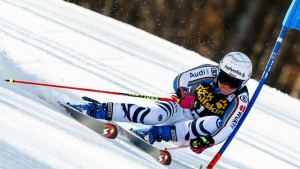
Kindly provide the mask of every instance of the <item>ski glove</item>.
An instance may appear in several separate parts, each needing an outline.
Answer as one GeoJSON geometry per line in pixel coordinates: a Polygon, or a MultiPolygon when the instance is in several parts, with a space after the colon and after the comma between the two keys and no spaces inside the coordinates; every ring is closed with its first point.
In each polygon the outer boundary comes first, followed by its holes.
{"type": "Polygon", "coordinates": [[[190,147],[192,151],[198,154],[199,154],[205,150],[207,148],[212,147],[215,143],[212,137],[210,136],[200,136],[202,137],[191,139],[190,142],[190,147]]]}
{"type": "Polygon", "coordinates": [[[176,91],[177,96],[180,100],[180,102],[179,103],[182,108],[187,109],[192,109],[194,105],[195,97],[190,91],[189,88],[184,87],[180,87],[179,89],[178,87],[177,93],[176,91]]]}

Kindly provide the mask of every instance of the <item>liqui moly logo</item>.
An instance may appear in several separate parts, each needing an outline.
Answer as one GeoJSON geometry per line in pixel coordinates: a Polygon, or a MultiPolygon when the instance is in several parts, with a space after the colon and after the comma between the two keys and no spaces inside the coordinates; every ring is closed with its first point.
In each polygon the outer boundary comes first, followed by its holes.
{"type": "Polygon", "coordinates": [[[226,65],[225,64],[225,68],[230,71],[234,73],[244,77],[245,76],[244,73],[242,73],[238,70],[233,69],[233,68],[226,65]]]}

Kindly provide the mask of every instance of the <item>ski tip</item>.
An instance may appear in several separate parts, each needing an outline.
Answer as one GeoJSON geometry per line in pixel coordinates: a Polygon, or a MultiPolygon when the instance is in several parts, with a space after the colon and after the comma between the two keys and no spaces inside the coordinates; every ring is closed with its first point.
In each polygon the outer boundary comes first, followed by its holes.
{"type": "Polygon", "coordinates": [[[171,154],[167,151],[163,150],[161,150],[160,153],[159,160],[158,160],[161,164],[166,165],[170,165],[172,160],[171,154]]]}

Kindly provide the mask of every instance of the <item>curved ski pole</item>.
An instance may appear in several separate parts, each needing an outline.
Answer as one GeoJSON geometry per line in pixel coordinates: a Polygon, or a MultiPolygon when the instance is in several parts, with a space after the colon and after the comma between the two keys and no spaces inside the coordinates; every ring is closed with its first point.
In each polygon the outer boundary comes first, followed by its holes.
{"type": "Polygon", "coordinates": [[[155,100],[172,102],[176,102],[176,103],[180,100],[173,98],[168,98],[152,96],[138,94],[134,94],[117,92],[108,91],[93,89],[83,88],[67,86],[58,85],[42,83],[33,82],[25,81],[10,79],[6,79],[5,81],[11,84],[15,83],[31,85],[44,86],[48,87],[61,88],[68,89],[85,91],[92,92],[104,93],[109,94],[120,95],[125,96],[142,98],[146,99],[155,100]]]}

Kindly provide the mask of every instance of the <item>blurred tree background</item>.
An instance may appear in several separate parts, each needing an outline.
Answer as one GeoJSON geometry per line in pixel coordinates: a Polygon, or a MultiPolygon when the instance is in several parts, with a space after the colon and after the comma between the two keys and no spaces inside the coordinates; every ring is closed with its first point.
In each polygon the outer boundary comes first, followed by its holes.
{"type": "MultiPolygon", "coordinates": [[[[259,80],[266,65],[271,53],[281,28],[283,19],[292,0],[213,0],[209,1],[205,0],[65,0],[68,1],[129,24],[184,47],[217,62],[227,53],[231,51],[239,51],[243,52],[249,56],[253,63],[253,78],[259,80]]],[[[286,35],[271,71],[266,82],[269,86],[274,87],[296,98],[300,98],[300,32],[295,30],[289,30],[286,35]]]]}

